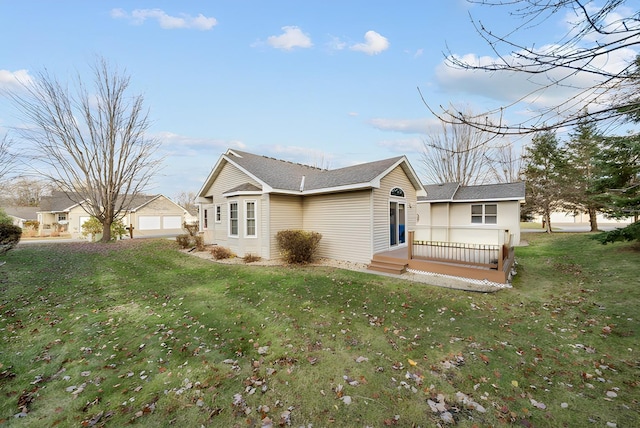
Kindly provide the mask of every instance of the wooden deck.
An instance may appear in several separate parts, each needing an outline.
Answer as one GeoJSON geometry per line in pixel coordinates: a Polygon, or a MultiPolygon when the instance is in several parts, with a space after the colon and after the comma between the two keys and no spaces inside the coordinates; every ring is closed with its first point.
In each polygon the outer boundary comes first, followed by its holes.
{"type": "Polygon", "coordinates": [[[490,264],[467,263],[457,260],[447,260],[430,258],[413,255],[409,245],[407,246],[378,253],[374,255],[367,269],[394,274],[402,274],[408,269],[423,272],[434,273],[476,280],[484,280],[503,284],[508,283],[514,261],[514,253],[513,248],[505,247],[501,249],[501,255],[498,263],[490,264]]]}

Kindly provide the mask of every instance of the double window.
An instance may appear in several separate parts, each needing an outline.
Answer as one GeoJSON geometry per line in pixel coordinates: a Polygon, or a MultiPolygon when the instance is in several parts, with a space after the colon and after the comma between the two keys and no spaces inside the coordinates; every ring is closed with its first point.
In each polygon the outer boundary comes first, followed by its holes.
{"type": "MultiPolygon", "coordinates": [[[[244,237],[257,237],[257,202],[254,200],[249,200],[244,202],[244,237]]],[[[229,236],[235,237],[239,237],[240,217],[239,204],[236,200],[228,203],[229,221],[228,226],[229,236]]]]}
{"type": "Polygon", "coordinates": [[[471,206],[471,224],[497,224],[497,204],[475,204],[471,206]]]}

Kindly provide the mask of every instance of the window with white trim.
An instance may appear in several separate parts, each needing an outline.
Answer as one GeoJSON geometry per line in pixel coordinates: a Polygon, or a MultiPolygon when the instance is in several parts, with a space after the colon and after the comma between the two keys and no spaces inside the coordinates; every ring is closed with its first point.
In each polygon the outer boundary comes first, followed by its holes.
{"type": "Polygon", "coordinates": [[[215,223],[221,223],[221,214],[222,206],[219,204],[215,206],[215,223]]]}
{"type": "Polygon", "coordinates": [[[229,226],[228,230],[229,232],[229,236],[238,236],[238,227],[239,217],[238,206],[238,202],[230,202],[228,206],[229,214],[229,226]]]}
{"type": "Polygon", "coordinates": [[[471,224],[497,224],[497,204],[475,204],[471,206],[471,224]]]}
{"type": "Polygon", "coordinates": [[[208,228],[208,211],[209,210],[205,209],[203,211],[203,228],[206,229],[208,228]]]}
{"type": "Polygon", "coordinates": [[[256,219],[256,201],[245,201],[245,236],[250,237],[257,237],[256,219]]]}

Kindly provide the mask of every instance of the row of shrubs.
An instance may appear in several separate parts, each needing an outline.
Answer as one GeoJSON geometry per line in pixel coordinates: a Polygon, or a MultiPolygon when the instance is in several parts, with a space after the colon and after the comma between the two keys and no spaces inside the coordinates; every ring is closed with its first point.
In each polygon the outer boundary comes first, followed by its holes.
{"type": "MultiPolygon", "coordinates": [[[[309,263],[313,261],[317,252],[322,235],[317,232],[298,230],[283,230],[276,233],[276,243],[281,256],[286,263],[291,264],[302,264],[309,263]]],[[[202,236],[197,234],[197,229],[192,230],[185,227],[189,233],[177,236],[176,240],[179,246],[184,249],[190,248],[194,248],[200,251],[204,250],[204,245],[202,236]]],[[[217,260],[232,258],[237,257],[230,249],[222,246],[214,246],[211,250],[212,257],[217,260]]],[[[261,260],[258,256],[248,253],[242,258],[247,263],[261,260]]]]}

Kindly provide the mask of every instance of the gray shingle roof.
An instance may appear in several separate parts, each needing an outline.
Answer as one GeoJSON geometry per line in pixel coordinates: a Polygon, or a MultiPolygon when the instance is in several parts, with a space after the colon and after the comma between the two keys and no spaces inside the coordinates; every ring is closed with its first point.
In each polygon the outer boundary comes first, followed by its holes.
{"type": "Polygon", "coordinates": [[[228,190],[226,193],[245,192],[259,192],[263,189],[251,183],[245,183],[228,190]]]}
{"type": "Polygon", "coordinates": [[[38,208],[38,212],[64,212],[69,210],[77,205],[65,192],[57,191],[53,191],[51,196],[43,197],[41,199],[40,205],[38,208]]]}
{"type": "MultiPolygon", "coordinates": [[[[59,191],[53,191],[51,196],[43,197],[37,211],[42,212],[66,212],[77,205],[65,192],[59,191]]],[[[135,210],[141,207],[160,196],[161,195],[138,195],[133,198],[129,204],[130,210],[135,210]]],[[[75,199],[79,200],[80,196],[76,196],[75,199]]]]}
{"type": "Polygon", "coordinates": [[[459,183],[443,183],[445,184],[429,185],[424,186],[427,193],[427,196],[420,199],[421,200],[427,200],[431,201],[438,200],[451,200],[459,187],[459,183]]]}
{"type": "Polygon", "coordinates": [[[285,191],[295,191],[299,193],[304,176],[304,190],[308,191],[346,187],[362,184],[369,183],[377,178],[383,173],[404,158],[403,156],[332,170],[328,170],[249,153],[236,150],[229,150],[226,155],[229,160],[262,182],[274,189],[285,191]]]}
{"type": "Polygon", "coordinates": [[[458,202],[467,201],[513,200],[518,200],[523,201],[525,198],[525,182],[517,182],[515,183],[503,183],[483,185],[461,186],[457,183],[449,183],[424,186],[427,193],[426,197],[419,198],[419,201],[426,201],[430,202],[441,201],[454,201],[458,202]]]}
{"type": "Polygon", "coordinates": [[[20,219],[27,220],[37,220],[37,213],[38,207],[20,206],[6,206],[8,207],[3,207],[4,211],[9,215],[20,219]]]}

